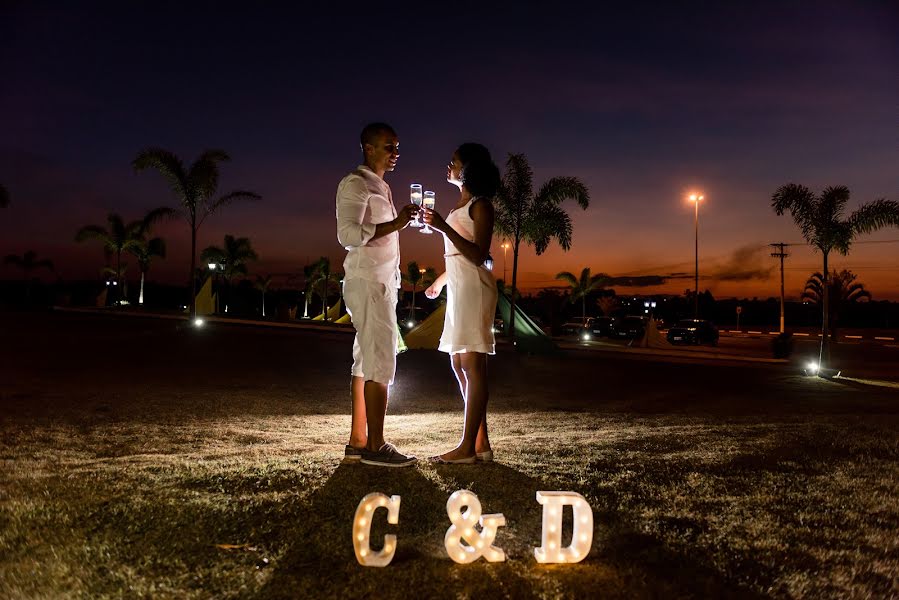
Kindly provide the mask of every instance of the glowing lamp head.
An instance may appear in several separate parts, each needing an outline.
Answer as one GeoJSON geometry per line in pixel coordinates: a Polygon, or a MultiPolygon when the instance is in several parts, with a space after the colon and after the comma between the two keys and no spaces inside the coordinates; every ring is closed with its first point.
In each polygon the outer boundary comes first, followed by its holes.
{"type": "Polygon", "coordinates": [[[196,318],[193,322],[194,326],[198,328],[202,327],[203,326],[205,322],[204,320],[200,318],[196,318]]]}
{"type": "Polygon", "coordinates": [[[216,266],[216,263],[214,263],[210,262],[209,264],[208,262],[208,268],[211,270],[215,270],[216,266]]]}

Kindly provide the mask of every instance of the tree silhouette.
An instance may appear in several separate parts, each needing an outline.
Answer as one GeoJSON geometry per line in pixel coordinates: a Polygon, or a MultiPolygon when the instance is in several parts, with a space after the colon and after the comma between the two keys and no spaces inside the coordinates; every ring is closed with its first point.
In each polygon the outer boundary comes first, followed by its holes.
{"type": "Polygon", "coordinates": [[[136,171],[153,168],[159,171],[168,181],[181,206],[175,213],[185,218],[191,229],[191,254],[190,275],[188,284],[190,315],[192,319],[196,317],[196,242],[198,229],[208,217],[223,207],[235,201],[262,199],[258,194],[244,190],[234,191],[217,198],[213,198],[217,192],[219,177],[219,163],[230,160],[229,155],[221,150],[206,150],[188,169],[176,155],[162,148],[149,148],[140,152],[131,164],[136,171]]]}
{"type": "Polygon", "coordinates": [[[257,275],[254,283],[254,287],[262,292],[262,317],[265,318],[265,294],[272,281],[272,275],[257,275]]]}
{"type": "MultiPolygon", "coordinates": [[[[236,238],[229,234],[225,234],[223,247],[209,246],[201,251],[201,264],[215,263],[223,265],[223,275],[226,286],[226,293],[230,295],[233,278],[237,276],[246,276],[248,273],[247,262],[258,260],[258,255],[253,249],[250,241],[247,237],[236,238]]],[[[225,312],[228,312],[228,304],[226,299],[225,312]]]]}
{"type": "Polygon", "coordinates": [[[308,286],[311,290],[322,299],[323,320],[328,321],[328,292],[338,286],[341,279],[340,273],[331,271],[330,260],[326,257],[321,257],[309,267],[308,286]]]}
{"type": "Polygon", "coordinates": [[[97,225],[85,225],[78,230],[75,236],[75,242],[96,241],[101,242],[107,259],[115,257],[115,280],[117,289],[122,290],[123,283],[122,278],[123,268],[121,258],[123,252],[140,251],[142,245],[146,244],[144,237],[154,223],[170,214],[171,208],[161,207],[152,210],[145,215],[143,219],[125,223],[121,216],[116,213],[109,213],[107,217],[107,226],[97,225]]]}
{"type": "Polygon", "coordinates": [[[402,273],[402,282],[412,286],[412,297],[409,315],[409,320],[414,320],[415,302],[416,292],[418,287],[426,288],[437,279],[437,274],[434,268],[430,267],[425,269],[420,267],[417,262],[413,261],[407,264],[406,272],[402,273]]]}
{"type": "Polygon", "coordinates": [[[136,258],[141,273],[140,288],[138,303],[142,305],[144,302],[144,288],[145,276],[148,272],[152,261],[154,257],[164,258],[166,255],[166,247],[165,242],[162,238],[156,237],[147,240],[144,236],[140,236],[135,243],[130,245],[127,251],[136,258]]]}
{"type": "MultiPolygon", "coordinates": [[[[576,177],[554,177],[545,182],[535,195],[533,188],[533,172],[524,154],[510,154],[507,163],[500,190],[495,203],[496,212],[495,225],[496,233],[511,240],[513,253],[512,290],[517,292],[517,277],[520,243],[533,245],[537,255],[542,254],[554,239],[566,251],[570,250],[572,239],[572,228],[571,219],[561,205],[565,200],[574,200],[583,210],[589,206],[589,194],[585,185],[576,177]]],[[[510,322],[507,326],[508,333],[514,336],[515,298],[513,294],[510,322]]]]}
{"type": "Polygon", "coordinates": [[[6,265],[11,265],[20,268],[23,272],[23,280],[25,284],[25,304],[27,305],[30,301],[32,281],[32,273],[39,269],[46,269],[53,271],[54,267],[52,261],[45,259],[38,260],[36,252],[32,250],[28,250],[21,256],[11,254],[4,257],[3,262],[6,265]]]}
{"type": "Polygon", "coordinates": [[[570,272],[561,272],[555,275],[555,279],[565,281],[570,287],[570,296],[569,301],[574,304],[578,300],[582,300],[582,322],[586,324],[586,298],[593,290],[600,289],[609,281],[609,276],[603,273],[591,276],[590,268],[584,268],[579,278],[570,272]]]}
{"type": "MultiPolygon", "coordinates": [[[[833,270],[827,281],[829,302],[829,319],[831,331],[830,336],[832,340],[836,340],[839,315],[854,303],[871,300],[871,293],[864,288],[864,284],[855,282],[857,275],[848,270],[837,271],[833,270]]],[[[801,299],[823,307],[825,279],[821,272],[815,272],[809,278],[801,295],[801,299]]]]}
{"type": "Polygon", "coordinates": [[[0,184],[0,208],[4,208],[8,206],[10,202],[10,195],[6,187],[0,184]]]}
{"type": "Polygon", "coordinates": [[[846,256],[854,239],[861,233],[868,233],[889,225],[899,226],[899,202],[881,199],[863,205],[844,219],[843,215],[850,196],[849,188],[842,186],[833,186],[825,188],[820,195],[815,195],[805,186],[791,183],[779,187],[772,196],[771,204],[776,214],[781,215],[788,211],[808,244],[822,253],[823,261],[822,334],[819,356],[819,368],[824,369],[830,362],[829,309],[828,279],[829,273],[828,258],[832,250],[846,256]]]}

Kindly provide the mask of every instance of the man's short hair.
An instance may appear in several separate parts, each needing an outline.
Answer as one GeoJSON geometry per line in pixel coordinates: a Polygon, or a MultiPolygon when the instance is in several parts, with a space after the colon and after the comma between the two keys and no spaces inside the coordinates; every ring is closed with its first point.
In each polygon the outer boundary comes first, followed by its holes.
{"type": "Polygon", "coordinates": [[[379,122],[369,124],[364,127],[360,135],[360,144],[364,153],[365,144],[371,144],[373,145],[376,138],[383,133],[388,133],[397,136],[395,131],[389,124],[379,122]]]}

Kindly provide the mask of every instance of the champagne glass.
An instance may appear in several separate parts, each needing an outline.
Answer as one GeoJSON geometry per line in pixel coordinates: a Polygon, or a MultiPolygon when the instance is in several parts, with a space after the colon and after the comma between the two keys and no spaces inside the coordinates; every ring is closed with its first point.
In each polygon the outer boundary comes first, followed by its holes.
{"type": "MultiPolygon", "coordinates": [[[[424,191],[423,196],[423,207],[432,210],[435,208],[436,200],[435,196],[435,192],[431,191],[424,191]]],[[[427,234],[431,234],[433,231],[426,222],[423,227],[420,231],[420,233],[427,234]]]]}
{"type": "MultiPolygon", "coordinates": [[[[411,202],[420,208],[422,204],[422,184],[413,183],[410,187],[411,202]]],[[[422,222],[419,220],[418,213],[410,223],[411,226],[417,228],[422,226],[422,222]]]]}

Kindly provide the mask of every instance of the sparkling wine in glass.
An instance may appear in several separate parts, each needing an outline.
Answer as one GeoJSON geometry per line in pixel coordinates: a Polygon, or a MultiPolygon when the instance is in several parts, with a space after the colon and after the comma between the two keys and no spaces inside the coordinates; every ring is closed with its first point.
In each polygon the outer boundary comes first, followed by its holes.
{"type": "MultiPolygon", "coordinates": [[[[422,184],[413,183],[410,187],[411,202],[420,208],[422,204],[422,184]]],[[[423,226],[417,214],[415,217],[410,223],[411,226],[417,228],[423,226]]]]}
{"type": "MultiPolygon", "coordinates": [[[[423,207],[432,210],[435,208],[436,200],[435,196],[435,192],[431,191],[424,191],[423,196],[423,207]]],[[[424,224],[424,226],[419,232],[426,234],[431,234],[433,230],[427,225],[429,224],[424,224]]]]}

